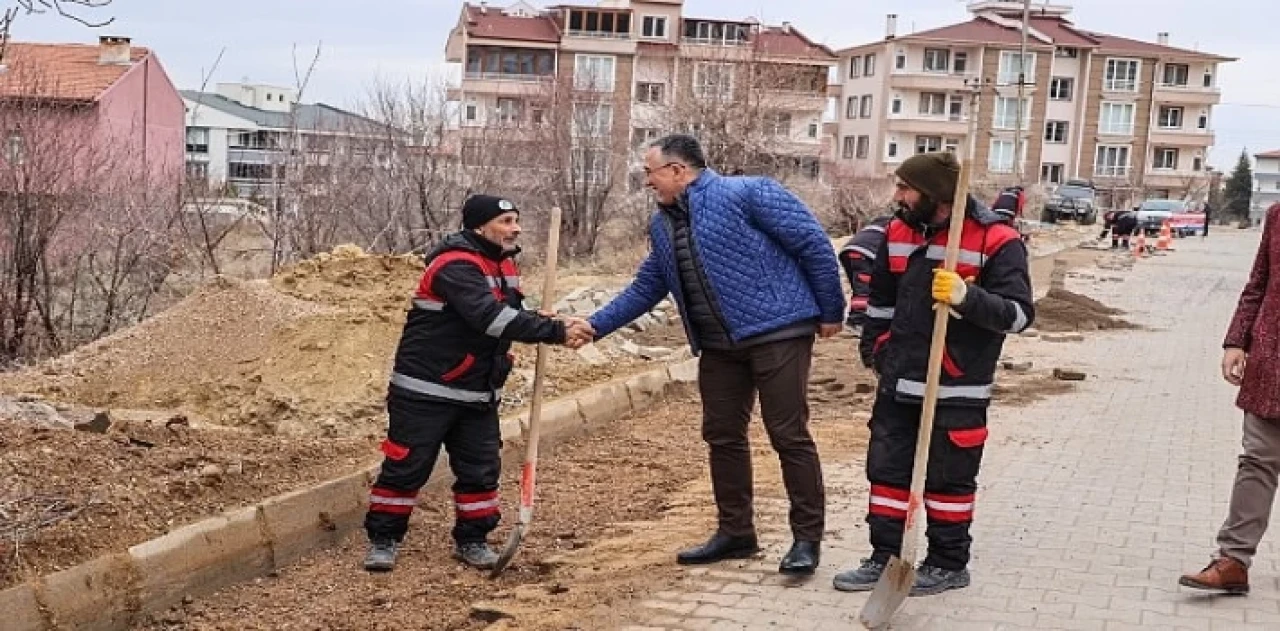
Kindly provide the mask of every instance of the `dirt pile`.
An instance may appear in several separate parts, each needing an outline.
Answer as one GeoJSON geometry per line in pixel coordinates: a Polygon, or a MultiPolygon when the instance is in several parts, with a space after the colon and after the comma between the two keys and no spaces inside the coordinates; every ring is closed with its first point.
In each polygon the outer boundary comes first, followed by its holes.
{"type": "MultiPolygon", "coordinates": [[[[100,407],[174,410],[199,421],[265,433],[342,436],[381,433],[385,390],[395,349],[412,293],[421,276],[422,260],[415,256],[369,256],[354,246],[342,246],[286,269],[270,280],[252,281],[217,279],[169,309],[129,329],[28,371],[0,376],[0,392],[35,393],[51,400],[100,407]]],[[[651,366],[647,359],[612,356],[605,365],[592,366],[565,348],[552,348],[546,393],[552,397],[651,366]]],[[[505,412],[523,406],[532,381],[533,348],[516,345],[517,367],[506,387],[505,412]]]]}
{"type": "Polygon", "coordinates": [[[1091,331],[1137,328],[1133,324],[1119,317],[1124,312],[1108,306],[1094,299],[1062,289],[1054,288],[1035,304],[1036,316],[1035,327],[1040,330],[1050,332],[1091,331]]]}

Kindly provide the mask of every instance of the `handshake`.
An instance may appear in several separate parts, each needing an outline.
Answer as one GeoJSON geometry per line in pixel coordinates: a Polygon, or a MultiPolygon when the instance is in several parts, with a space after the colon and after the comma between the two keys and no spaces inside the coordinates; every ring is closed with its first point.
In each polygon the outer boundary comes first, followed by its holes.
{"type": "Polygon", "coordinates": [[[596,334],[595,330],[587,320],[582,318],[569,316],[561,316],[549,311],[541,310],[539,314],[546,317],[555,319],[564,323],[566,327],[566,337],[565,346],[575,350],[593,342],[596,334]]]}

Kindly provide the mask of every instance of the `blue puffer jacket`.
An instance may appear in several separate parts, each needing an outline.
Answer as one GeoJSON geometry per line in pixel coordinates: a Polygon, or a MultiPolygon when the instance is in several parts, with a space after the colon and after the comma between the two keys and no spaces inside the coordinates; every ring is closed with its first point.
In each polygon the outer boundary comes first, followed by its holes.
{"type": "MultiPolygon", "coordinates": [[[[837,259],[828,237],[805,204],[772,179],[752,177],[722,177],[708,168],[686,189],[694,247],[731,339],[735,342],[806,320],[837,324],[843,322],[844,303],[837,259]]],[[[651,250],[628,289],[588,319],[601,338],[648,312],[669,293],[676,299],[693,352],[700,353],[700,346],[688,324],[689,318],[681,290],[670,223],[657,211],[649,223],[651,250]]]]}

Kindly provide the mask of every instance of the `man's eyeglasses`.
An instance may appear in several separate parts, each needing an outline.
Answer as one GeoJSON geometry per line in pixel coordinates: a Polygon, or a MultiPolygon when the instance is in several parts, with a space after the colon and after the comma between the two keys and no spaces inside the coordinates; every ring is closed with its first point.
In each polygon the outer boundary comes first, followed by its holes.
{"type": "Polygon", "coordinates": [[[647,166],[643,168],[643,171],[646,176],[650,175],[656,172],[669,167],[678,166],[682,167],[685,166],[682,162],[672,161],[654,169],[651,169],[647,166]]]}

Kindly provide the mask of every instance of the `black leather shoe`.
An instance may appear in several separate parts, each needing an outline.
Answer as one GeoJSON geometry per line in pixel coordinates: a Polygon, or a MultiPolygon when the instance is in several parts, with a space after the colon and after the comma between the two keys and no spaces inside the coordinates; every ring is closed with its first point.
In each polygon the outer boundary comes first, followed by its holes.
{"type": "Polygon", "coordinates": [[[820,542],[802,541],[795,541],[790,549],[781,562],[778,572],[785,574],[811,575],[815,572],[820,560],[820,542]]]}
{"type": "Polygon", "coordinates": [[[679,552],[677,556],[677,562],[681,565],[690,565],[709,564],[728,559],[741,559],[748,558],[760,551],[756,536],[740,537],[731,537],[717,532],[708,541],[701,545],[679,552]]]}

